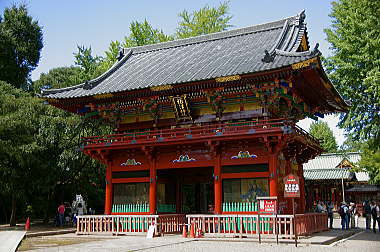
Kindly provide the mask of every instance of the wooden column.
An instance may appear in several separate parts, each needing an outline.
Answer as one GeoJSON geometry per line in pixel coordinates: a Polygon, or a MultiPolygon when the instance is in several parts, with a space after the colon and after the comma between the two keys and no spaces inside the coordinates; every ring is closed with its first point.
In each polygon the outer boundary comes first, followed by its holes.
{"type": "Polygon", "coordinates": [[[271,154],[269,158],[269,170],[270,174],[269,183],[269,190],[270,188],[269,195],[272,196],[278,196],[278,183],[277,164],[277,154],[271,154]]]}
{"type": "Polygon", "coordinates": [[[112,212],[112,200],[113,196],[112,187],[112,173],[111,162],[107,162],[106,173],[106,181],[105,200],[105,209],[104,214],[106,215],[110,215],[112,212]]]}
{"type": "Polygon", "coordinates": [[[215,208],[214,210],[215,214],[221,214],[222,212],[222,188],[221,169],[221,155],[219,151],[216,151],[215,159],[214,172],[214,196],[215,208]]]}
{"type": "Polygon", "coordinates": [[[306,198],[305,195],[305,183],[303,171],[303,166],[302,164],[298,164],[298,170],[299,174],[298,174],[300,182],[300,203],[299,210],[301,214],[305,213],[306,198]]]}
{"type": "Polygon", "coordinates": [[[156,161],[156,156],[152,154],[150,157],[150,178],[149,197],[149,204],[150,214],[156,214],[157,210],[156,200],[157,184],[157,180],[156,161]]]}

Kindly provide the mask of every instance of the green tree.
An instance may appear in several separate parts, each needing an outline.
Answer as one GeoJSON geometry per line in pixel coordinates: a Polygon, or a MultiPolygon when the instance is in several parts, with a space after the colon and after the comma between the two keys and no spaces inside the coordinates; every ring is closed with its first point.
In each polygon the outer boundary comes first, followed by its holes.
{"type": "Polygon", "coordinates": [[[178,16],[182,19],[179,23],[179,27],[177,28],[176,35],[177,38],[185,38],[218,32],[226,30],[231,26],[229,23],[232,17],[233,16],[228,15],[229,7],[229,2],[225,2],[216,7],[212,7],[206,6],[199,10],[192,13],[190,13],[186,10],[182,11],[178,16]]]}
{"type": "Polygon", "coordinates": [[[33,164],[36,160],[36,153],[41,147],[36,142],[34,138],[39,132],[39,115],[43,113],[44,108],[39,100],[31,96],[27,93],[19,89],[14,88],[10,84],[0,81],[0,182],[0,188],[3,192],[7,192],[11,197],[11,213],[10,224],[15,225],[16,210],[17,200],[22,199],[33,182],[32,178],[33,168],[33,164]]]}
{"type": "Polygon", "coordinates": [[[80,67],[76,67],[70,66],[72,67],[60,67],[52,69],[47,73],[41,73],[38,80],[33,82],[33,87],[34,91],[38,93],[43,89],[51,89],[62,88],[72,86],[81,83],[85,81],[82,74],[81,75],[82,70],[80,67]]]}
{"type": "Polygon", "coordinates": [[[380,33],[380,1],[366,0],[341,0],[332,2],[332,12],[330,16],[332,19],[332,24],[330,29],[326,29],[327,39],[330,43],[333,55],[327,59],[327,67],[330,78],[344,97],[351,103],[351,107],[348,113],[341,115],[341,119],[340,126],[353,134],[355,140],[363,140],[373,139],[372,143],[376,146],[380,146],[380,33]]]}
{"type": "Polygon", "coordinates": [[[327,123],[325,122],[319,121],[321,122],[313,122],[310,127],[309,133],[313,136],[321,141],[321,145],[325,152],[331,153],[337,151],[337,145],[336,140],[331,129],[329,127],[327,123]]]}
{"type": "Polygon", "coordinates": [[[173,40],[172,36],[165,35],[162,30],[156,29],[151,26],[147,21],[148,20],[144,20],[144,22],[139,22],[135,21],[130,24],[130,35],[126,37],[124,42],[122,46],[126,48],[158,43],[173,40]]]}
{"type": "Polygon", "coordinates": [[[368,146],[364,148],[361,154],[361,159],[358,165],[363,170],[367,171],[369,174],[370,178],[370,182],[374,184],[380,184],[380,151],[379,149],[375,150],[372,149],[374,148],[368,148],[368,146]]]}
{"type": "Polygon", "coordinates": [[[18,88],[28,89],[29,77],[32,70],[36,68],[40,59],[40,53],[43,46],[43,39],[42,30],[37,21],[33,20],[31,16],[29,16],[25,5],[16,6],[14,4],[11,8],[6,8],[2,18],[0,15],[0,80],[7,82],[18,88]]]}
{"type": "Polygon", "coordinates": [[[75,59],[74,64],[79,67],[81,68],[80,77],[80,79],[87,80],[93,79],[93,78],[97,77],[97,70],[103,60],[103,58],[99,56],[96,56],[92,55],[92,51],[91,47],[79,46],[77,46],[78,52],[74,53],[74,57],[75,59]]]}

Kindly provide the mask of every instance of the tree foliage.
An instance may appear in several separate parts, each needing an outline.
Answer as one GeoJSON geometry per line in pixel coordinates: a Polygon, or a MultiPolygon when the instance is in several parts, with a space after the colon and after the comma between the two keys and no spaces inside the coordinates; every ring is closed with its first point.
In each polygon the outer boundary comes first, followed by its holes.
{"type": "Polygon", "coordinates": [[[369,174],[370,178],[370,182],[376,184],[380,184],[380,151],[379,149],[375,150],[366,146],[366,147],[362,149],[361,158],[361,159],[358,165],[363,170],[367,171],[369,174]]]}
{"type": "Polygon", "coordinates": [[[148,20],[144,20],[144,22],[139,22],[135,21],[130,24],[130,35],[126,37],[124,43],[123,42],[123,47],[127,48],[151,44],[154,44],[171,40],[173,40],[173,36],[165,35],[162,30],[156,29],[153,28],[147,21],[148,20]]]}
{"type": "Polygon", "coordinates": [[[333,55],[327,59],[327,66],[330,78],[344,97],[351,103],[351,108],[347,114],[342,114],[340,125],[353,134],[354,140],[364,140],[373,139],[372,143],[376,146],[380,146],[380,10],[380,1],[364,0],[340,0],[332,3],[332,12],[330,16],[332,19],[332,24],[330,29],[326,29],[327,38],[333,51],[333,55]]]}
{"type": "Polygon", "coordinates": [[[229,7],[229,2],[225,2],[220,4],[217,8],[213,7],[206,6],[199,10],[191,13],[185,10],[180,13],[179,16],[182,19],[179,23],[179,27],[177,28],[176,35],[177,38],[186,38],[195,36],[208,34],[222,31],[226,30],[231,26],[229,23],[232,17],[233,16],[228,15],[229,7]]]}
{"type": "Polygon", "coordinates": [[[84,74],[81,74],[82,69],[79,67],[70,66],[72,67],[60,67],[52,69],[47,73],[41,73],[38,80],[33,82],[33,87],[34,91],[38,93],[43,89],[51,89],[62,88],[72,86],[81,83],[85,81],[84,77],[83,79],[84,74]]]}
{"type": "Polygon", "coordinates": [[[42,30],[37,21],[33,20],[31,16],[29,16],[25,5],[18,6],[14,5],[12,7],[6,8],[2,18],[0,15],[0,79],[11,84],[16,87],[21,88],[28,89],[28,84],[30,72],[37,67],[40,57],[40,53],[43,46],[43,39],[42,30]]]}
{"type": "Polygon", "coordinates": [[[321,122],[313,122],[310,127],[309,131],[311,135],[315,137],[321,141],[321,145],[325,152],[331,153],[336,152],[338,148],[335,137],[334,136],[332,131],[329,127],[327,123],[325,122],[319,121],[321,122]]]}

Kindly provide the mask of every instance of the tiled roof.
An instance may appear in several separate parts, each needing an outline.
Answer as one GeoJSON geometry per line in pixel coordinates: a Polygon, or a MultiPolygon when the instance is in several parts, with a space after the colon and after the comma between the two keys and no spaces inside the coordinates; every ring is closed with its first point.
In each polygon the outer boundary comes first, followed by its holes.
{"type": "Polygon", "coordinates": [[[305,180],[320,180],[339,179],[352,179],[353,177],[353,173],[348,170],[339,168],[334,168],[330,169],[316,169],[304,170],[304,176],[305,180]]]}
{"type": "Polygon", "coordinates": [[[344,179],[351,179],[355,177],[358,181],[366,182],[369,181],[369,176],[367,172],[355,172],[340,168],[341,165],[346,164],[350,164],[354,166],[356,163],[360,161],[360,152],[351,152],[349,153],[332,153],[322,154],[314,159],[303,165],[304,173],[305,180],[333,179],[342,179],[342,175],[344,179]]]}
{"type": "Polygon", "coordinates": [[[332,153],[322,154],[314,159],[309,161],[309,162],[304,164],[303,168],[305,169],[303,170],[316,169],[328,169],[337,168],[345,158],[346,159],[353,165],[356,163],[360,160],[360,153],[358,152],[351,152],[349,153],[332,153]]]}
{"type": "Polygon", "coordinates": [[[355,176],[358,181],[363,182],[368,182],[370,178],[368,173],[366,172],[355,172],[355,176]]]}
{"type": "Polygon", "coordinates": [[[361,184],[357,184],[353,187],[351,188],[346,190],[346,192],[380,192],[380,187],[379,185],[361,184]]]}
{"type": "Polygon", "coordinates": [[[306,33],[305,14],[301,14],[274,22],[228,31],[157,44],[125,49],[123,57],[109,70],[101,76],[86,83],[67,88],[43,91],[41,96],[47,98],[67,98],[82,97],[144,88],[168,84],[186,83],[196,81],[213,79],[218,77],[259,72],[281,68],[321,55],[317,49],[303,52],[296,52],[301,42],[302,36],[306,33]]]}

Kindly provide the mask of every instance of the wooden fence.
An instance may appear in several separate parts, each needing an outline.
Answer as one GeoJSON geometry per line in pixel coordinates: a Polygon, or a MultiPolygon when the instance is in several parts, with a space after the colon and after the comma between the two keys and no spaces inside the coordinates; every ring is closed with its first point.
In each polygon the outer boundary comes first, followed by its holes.
{"type": "Polygon", "coordinates": [[[310,213],[306,214],[286,215],[242,215],[238,214],[232,215],[192,215],[176,214],[154,215],[86,215],[77,217],[77,234],[109,233],[114,234],[146,233],[151,225],[156,226],[155,235],[161,235],[168,233],[181,233],[184,224],[193,225],[194,231],[200,231],[204,234],[215,236],[237,236],[241,237],[250,236],[255,236],[271,238],[294,238],[297,236],[309,235],[313,233],[323,231],[328,229],[327,222],[327,215],[319,213],[310,213]]]}
{"type": "Polygon", "coordinates": [[[156,226],[155,234],[174,233],[181,232],[182,225],[185,221],[185,215],[179,214],[169,214],[167,215],[93,215],[77,216],[77,234],[111,233],[116,235],[120,234],[137,233],[146,233],[151,225],[156,226]]]}

